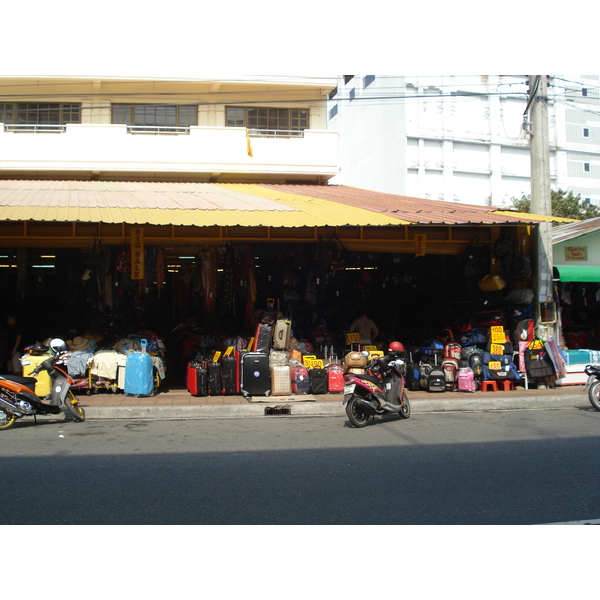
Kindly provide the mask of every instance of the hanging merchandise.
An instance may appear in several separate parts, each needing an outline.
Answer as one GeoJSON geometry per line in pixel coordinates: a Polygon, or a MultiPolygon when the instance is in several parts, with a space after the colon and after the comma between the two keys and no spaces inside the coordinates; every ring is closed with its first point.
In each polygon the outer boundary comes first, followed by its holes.
{"type": "Polygon", "coordinates": [[[216,247],[212,246],[202,248],[201,282],[202,284],[202,290],[205,310],[210,311],[214,308],[216,300],[216,247]]]}

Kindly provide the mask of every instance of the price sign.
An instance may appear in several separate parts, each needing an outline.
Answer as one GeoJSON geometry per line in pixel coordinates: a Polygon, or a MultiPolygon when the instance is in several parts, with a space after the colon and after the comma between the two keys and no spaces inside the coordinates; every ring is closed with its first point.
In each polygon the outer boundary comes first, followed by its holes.
{"type": "Polygon", "coordinates": [[[491,361],[493,362],[489,362],[489,368],[495,370],[501,370],[502,367],[501,362],[497,361],[491,361]]]}
{"type": "Polygon", "coordinates": [[[312,368],[312,364],[315,359],[316,361],[316,355],[305,355],[302,357],[303,363],[303,365],[307,368],[312,368]]]}
{"type": "Polygon", "coordinates": [[[372,359],[377,358],[381,358],[384,356],[384,352],[382,351],[375,350],[373,351],[369,351],[369,358],[372,359]]]}
{"type": "Polygon", "coordinates": [[[496,343],[503,344],[505,341],[505,334],[503,326],[492,326],[490,329],[491,338],[491,342],[496,343]]]}
{"type": "Polygon", "coordinates": [[[345,334],[346,338],[346,344],[356,343],[360,343],[361,341],[361,337],[359,333],[347,333],[345,334]]]}
{"type": "Polygon", "coordinates": [[[490,346],[490,354],[501,355],[505,354],[504,353],[504,345],[492,344],[490,346]]]}

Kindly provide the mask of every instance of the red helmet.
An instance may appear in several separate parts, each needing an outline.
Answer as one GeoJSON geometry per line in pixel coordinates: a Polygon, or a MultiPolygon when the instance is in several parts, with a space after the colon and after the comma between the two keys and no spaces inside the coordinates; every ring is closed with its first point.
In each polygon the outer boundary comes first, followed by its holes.
{"type": "Polygon", "coordinates": [[[388,352],[393,352],[397,351],[400,352],[404,352],[404,346],[400,342],[394,341],[390,343],[388,348],[388,352]]]}

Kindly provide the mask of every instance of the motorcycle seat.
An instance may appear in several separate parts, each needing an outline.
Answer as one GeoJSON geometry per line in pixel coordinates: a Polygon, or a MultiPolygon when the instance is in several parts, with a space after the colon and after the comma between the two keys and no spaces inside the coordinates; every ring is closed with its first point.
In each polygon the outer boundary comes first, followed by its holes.
{"type": "Polygon", "coordinates": [[[9,374],[3,376],[3,378],[14,382],[23,385],[28,386],[35,385],[38,379],[31,377],[25,377],[9,374]]]}
{"type": "Polygon", "coordinates": [[[381,379],[378,377],[370,375],[356,375],[357,378],[363,379],[371,382],[377,385],[381,385],[381,379]]]}

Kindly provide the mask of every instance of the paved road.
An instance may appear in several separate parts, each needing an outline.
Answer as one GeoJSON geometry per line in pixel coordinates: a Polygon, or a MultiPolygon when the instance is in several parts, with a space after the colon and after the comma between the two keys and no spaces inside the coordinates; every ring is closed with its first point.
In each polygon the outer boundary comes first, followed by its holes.
{"type": "Polygon", "coordinates": [[[36,425],[26,420],[0,435],[0,507],[4,524],[531,524],[596,519],[600,517],[600,414],[590,409],[473,413],[426,413],[404,421],[392,417],[359,430],[351,427],[345,417],[266,417],[261,419],[174,421],[88,421],[84,423],[48,422],[36,425]],[[18,507],[43,505],[43,512],[14,510],[18,507]]]}

